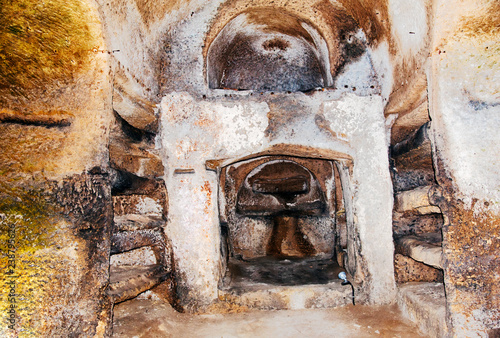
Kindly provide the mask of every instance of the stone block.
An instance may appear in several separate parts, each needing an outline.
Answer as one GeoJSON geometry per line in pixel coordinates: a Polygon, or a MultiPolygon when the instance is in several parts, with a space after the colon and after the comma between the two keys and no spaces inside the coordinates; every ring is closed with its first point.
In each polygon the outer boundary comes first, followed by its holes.
{"type": "Polygon", "coordinates": [[[395,277],[397,283],[418,282],[443,282],[443,274],[442,270],[437,269],[417,261],[409,257],[399,254],[395,254],[395,277]]]}

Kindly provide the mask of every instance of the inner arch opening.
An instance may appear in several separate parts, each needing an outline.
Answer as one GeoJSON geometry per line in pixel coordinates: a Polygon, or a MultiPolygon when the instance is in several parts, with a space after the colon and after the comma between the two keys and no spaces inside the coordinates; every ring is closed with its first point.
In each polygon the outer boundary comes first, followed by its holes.
{"type": "Polygon", "coordinates": [[[264,90],[262,91],[306,91],[311,89],[331,86],[332,80],[329,68],[328,48],[325,41],[319,32],[309,23],[293,15],[274,9],[255,9],[240,14],[230,21],[219,33],[209,48],[207,56],[207,79],[210,89],[264,90]]]}

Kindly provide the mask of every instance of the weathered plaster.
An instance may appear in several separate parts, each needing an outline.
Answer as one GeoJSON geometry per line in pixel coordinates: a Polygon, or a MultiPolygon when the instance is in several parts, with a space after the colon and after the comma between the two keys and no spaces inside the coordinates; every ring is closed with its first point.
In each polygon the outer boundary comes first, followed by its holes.
{"type": "Polygon", "coordinates": [[[356,227],[359,232],[362,259],[363,263],[357,263],[358,267],[364,263],[372,279],[367,291],[370,300],[374,303],[382,303],[392,301],[395,292],[393,262],[392,224],[390,229],[386,226],[392,223],[392,212],[388,214],[386,210],[392,210],[393,201],[392,188],[388,167],[388,145],[386,137],[385,121],[382,115],[375,113],[383,109],[380,97],[369,97],[361,99],[353,95],[349,95],[338,103],[325,102],[325,110],[330,113],[325,115],[331,122],[332,129],[348,136],[351,145],[355,150],[352,178],[353,182],[353,211],[356,227]],[[382,245],[374,245],[377,241],[385,243],[382,245]]]}
{"type": "Polygon", "coordinates": [[[388,7],[391,24],[391,32],[397,43],[399,45],[398,52],[403,54],[408,57],[415,54],[425,47],[428,42],[427,38],[430,27],[428,20],[428,13],[427,9],[429,1],[427,0],[420,0],[416,1],[388,1],[388,7]]]}
{"type": "Polygon", "coordinates": [[[164,97],[161,108],[162,144],[166,183],[169,188],[169,223],[166,228],[173,243],[181,284],[192,292],[199,292],[198,298],[208,301],[214,301],[216,296],[220,257],[219,250],[220,235],[215,194],[218,182],[216,173],[207,171],[204,167],[207,160],[237,159],[266,150],[273,145],[285,143],[299,147],[308,145],[312,149],[327,149],[352,156],[354,164],[352,178],[354,225],[359,234],[360,256],[355,277],[367,285],[364,294],[370,303],[385,303],[393,301],[395,291],[392,259],[393,253],[391,216],[392,212],[392,191],[388,169],[387,139],[380,96],[360,97],[350,94],[340,96],[326,92],[317,92],[310,95],[298,93],[292,94],[240,95],[236,98],[214,93],[213,98],[198,100],[186,93],[173,93],[164,97]],[[325,130],[325,125],[315,123],[317,114],[322,114],[331,126],[325,130]],[[183,173],[174,169],[194,169],[194,173],[183,173]]]}

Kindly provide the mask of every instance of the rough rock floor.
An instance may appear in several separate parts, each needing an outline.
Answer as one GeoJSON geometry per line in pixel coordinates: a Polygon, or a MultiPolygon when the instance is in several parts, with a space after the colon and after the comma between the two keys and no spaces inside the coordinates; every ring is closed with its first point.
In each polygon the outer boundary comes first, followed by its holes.
{"type": "Polygon", "coordinates": [[[274,311],[253,311],[237,313],[202,315],[182,314],[177,312],[167,303],[155,300],[144,300],[134,299],[116,305],[114,309],[114,337],[238,337],[370,337],[424,337],[413,324],[403,318],[396,305],[388,306],[348,306],[332,309],[286,310],[274,311]]]}

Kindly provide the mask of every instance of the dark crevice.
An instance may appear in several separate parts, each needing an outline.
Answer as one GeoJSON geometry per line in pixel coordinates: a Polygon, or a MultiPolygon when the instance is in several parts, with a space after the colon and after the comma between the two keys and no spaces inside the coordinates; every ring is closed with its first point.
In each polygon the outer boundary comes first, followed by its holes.
{"type": "Polygon", "coordinates": [[[140,129],[135,127],[130,124],[124,119],[114,110],[115,117],[118,124],[125,135],[127,136],[135,143],[145,142],[149,144],[154,144],[154,141],[156,134],[151,132],[140,129]]]}
{"type": "Polygon", "coordinates": [[[397,157],[410,151],[411,150],[416,148],[422,145],[425,141],[429,141],[428,131],[431,123],[427,122],[418,129],[417,131],[410,135],[404,140],[391,147],[391,157],[397,157]]]}
{"type": "Polygon", "coordinates": [[[114,170],[114,173],[112,183],[112,195],[130,195],[134,194],[141,195],[145,195],[149,193],[152,193],[157,190],[160,184],[158,181],[138,176],[128,172],[120,170],[114,170]]]}
{"type": "Polygon", "coordinates": [[[70,126],[72,122],[70,118],[57,118],[49,116],[35,116],[27,115],[23,116],[8,114],[0,114],[0,123],[9,123],[22,125],[33,126],[39,126],[49,128],[61,128],[70,126]]]}

